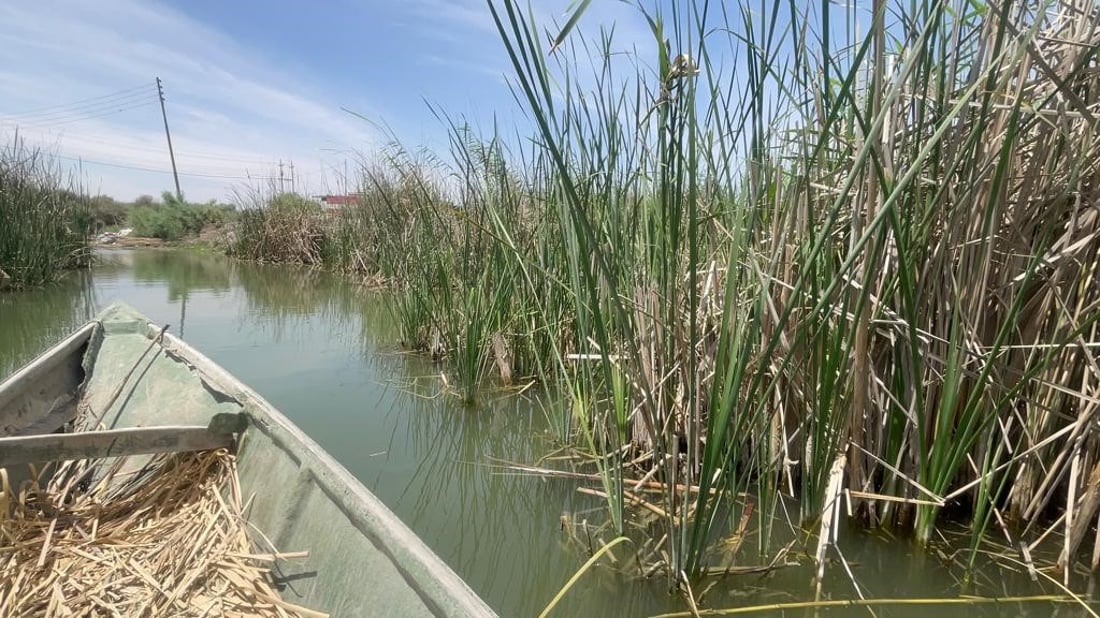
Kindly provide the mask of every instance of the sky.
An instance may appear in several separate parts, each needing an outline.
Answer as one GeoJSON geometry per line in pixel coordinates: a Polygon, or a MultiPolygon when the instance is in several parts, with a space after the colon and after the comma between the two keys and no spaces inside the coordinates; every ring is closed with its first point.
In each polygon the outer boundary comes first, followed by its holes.
{"type": "MultiPolygon", "coordinates": [[[[192,201],[227,200],[244,187],[272,183],[310,195],[341,192],[345,165],[376,151],[395,136],[408,146],[446,147],[446,129],[428,104],[483,127],[510,126],[525,119],[505,81],[511,68],[484,0],[329,0],[324,2],[123,0],[96,3],[73,0],[4,0],[0,5],[0,143],[8,144],[16,129],[28,144],[43,146],[74,172],[87,191],[127,200],[172,189],[172,173],[154,78],[163,79],[166,112],[183,192],[192,201]]],[[[616,26],[617,38],[626,48],[652,40],[642,14],[622,2],[596,1],[584,20],[616,26]]],[[[541,24],[562,23],[570,0],[538,0],[533,9],[541,24]]]]}
{"type": "MultiPolygon", "coordinates": [[[[181,189],[189,201],[228,201],[257,187],[293,190],[306,195],[342,194],[357,160],[370,159],[395,138],[410,150],[425,147],[439,154],[447,149],[447,127],[436,111],[469,123],[484,134],[497,127],[505,134],[529,135],[531,123],[508,85],[512,68],[485,0],[326,0],[322,1],[252,0],[0,0],[0,147],[7,147],[16,131],[27,145],[43,147],[71,172],[85,191],[128,201],[174,188],[156,81],[161,77],[181,189]]],[[[571,39],[594,40],[601,28],[614,30],[612,61],[653,73],[658,47],[639,5],[666,16],[666,36],[675,0],[593,0],[571,39]]],[[[744,85],[744,50],[730,52],[743,39],[718,23],[725,17],[735,30],[742,19],[730,3],[702,2],[709,9],[708,39],[727,39],[707,48],[723,80],[744,85]]],[[[577,0],[531,0],[530,8],[548,47],[577,0]]],[[[582,56],[569,75],[583,83],[599,61],[582,56]]],[[[751,14],[756,2],[743,4],[751,14]]]]}

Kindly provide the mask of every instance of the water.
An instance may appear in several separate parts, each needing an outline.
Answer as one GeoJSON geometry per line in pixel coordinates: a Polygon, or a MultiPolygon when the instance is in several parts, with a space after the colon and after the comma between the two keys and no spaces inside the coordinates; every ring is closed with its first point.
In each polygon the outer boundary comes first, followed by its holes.
{"type": "MultiPolygon", "coordinates": [[[[440,367],[402,352],[382,294],[368,292],[338,277],[299,268],[238,264],[218,256],[185,251],[105,251],[93,272],[74,273],[61,283],[44,289],[0,295],[0,376],[5,376],[114,300],[124,300],[183,338],[258,391],[338,459],[405,522],[503,616],[536,616],[586,559],[588,550],[562,533],[561,518],[604,522],[600,501],[576,493],[576,482],[507,474],[493,465],[502,462],[534,463],[554,449],[544,400],[487,393],[481,406],[467,407],[441,395],[440,367]]],[[[972,588],[960,588],[961,569],[905,542],[871,535],[848,533],[840,545],[856,579],[867,598],[956,596],[963,593],[1005,596],[1059,593],[1053,586],[1032,584],[1025,574],[982,564],[972,588]]],[[[603,567],[588,572],[555,610],[555,616],[643,616],[688,609],[679,596],[667,594],[664,577],[644,580],[603,567]]],[[[706,592],[705,603],[713,608],[789,602],[812,599],[812,569],[804,555],[791,554],[802,566],[726,579],[706,592]]],[[[1083,615],[1078,607],[1016,604],[1007,606],[874,608],[874,615],[924,616],[933,611],[943,615],[1083,615]]],[[[841,564],[828,569],[824,596],[840,599],[858,598],[841,564]]],[[[865,607],[822,610],[827,615],[870,615],[865,607]]],[[[803,609],[781,615],[807,615],[803,609]]]]}

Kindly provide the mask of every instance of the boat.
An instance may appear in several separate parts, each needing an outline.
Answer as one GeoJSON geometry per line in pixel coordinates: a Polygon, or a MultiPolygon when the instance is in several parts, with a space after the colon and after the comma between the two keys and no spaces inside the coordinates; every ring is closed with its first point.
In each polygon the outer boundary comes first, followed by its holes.
{"type": "Polygon", "coordinates": [[[11,473],[30,463],[102,457],[120,458],[135,466],[156,453],[232,448],[241,492],[251,497],[245,514],[249,526],[278,548],[307,548],[308,557],[280,562],[277,586],[284,601],[334,616],[495,616],[493,610],[420,539],[346,469],[261,396],[192,347],[125,304],[116,303],[0,383],[0,465],[11,473]],[[90,428],[73,426],[79,408],[93,416],[90,428]]]}

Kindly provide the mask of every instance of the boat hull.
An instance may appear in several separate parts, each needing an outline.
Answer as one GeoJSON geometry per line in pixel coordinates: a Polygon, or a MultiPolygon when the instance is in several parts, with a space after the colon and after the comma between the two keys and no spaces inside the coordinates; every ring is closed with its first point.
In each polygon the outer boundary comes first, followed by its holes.
{"type": "MultiPolygon", "coordinates": [[[[79,404],[83,418],[98,419],[108,429],[178,425],[206,425],[217,414],[242,414],[248,423],[238,439],[237,468],[250,527],[258,531],[254,542],[265,552],[269,543],[280,552],[309,551],[307,558],[277,562],[274,570],[275,582],[286,601],[339,616],[494,616],[493,611],[437,556],[377,498],[332,457],[261,396],[186,343],[165,332],[126,305],[112,305],[93,322],[55,346],[0,385],[0,433],[14,436],[63,430],[79,404]]],[[[146,456],[130,456],[127,466],[140,466],[146,456]]]]}

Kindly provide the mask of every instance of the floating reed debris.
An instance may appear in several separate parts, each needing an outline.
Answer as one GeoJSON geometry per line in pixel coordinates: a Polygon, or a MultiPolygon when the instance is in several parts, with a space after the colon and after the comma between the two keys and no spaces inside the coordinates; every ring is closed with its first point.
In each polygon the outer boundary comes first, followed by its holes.
{"type": "Polygon", "coordinates": [[[44,487],[31,480],[15,493],[4,475],[0,515],[0,616],[225,616],[317,617],[326,615],[282,601],[269,578],[271,562],[305,554],[255,553],[243,516],[234,456],[224,450],[155,456],[137,472],[123,472],[124,460],[65,462],[44,487]]]}

